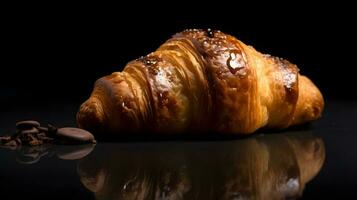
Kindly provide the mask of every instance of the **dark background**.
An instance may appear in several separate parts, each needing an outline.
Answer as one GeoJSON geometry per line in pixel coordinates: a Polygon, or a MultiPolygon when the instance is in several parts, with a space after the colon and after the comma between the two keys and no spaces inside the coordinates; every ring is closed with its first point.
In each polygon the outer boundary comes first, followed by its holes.
{"type": "MultiPolygon", "coordinates": [[[[78,5],[73,5],[21,4],[3,6],[0,21],[1,42],[0,77],[0,135],[14,130],[14,122],[26,118],[31,118],[64,126],[75,126],[75,114],[79,106],[90,94],[96,79],[113,72],[122,70],[127,62],[153,51],[174,34],[188,28],[208,28],[217,29],[235,36],[245,43],[251,45],[261,52],[285,58],[298,65],[301,73],[309,76],[320,89],[325,97],[326,107],[323,118],[313,123],[307,130],[323,138],[327,149],[325,166],[316,179],[308,185],[304,193],[306,198],[336,197],[347,197],[356,196],[355,191],[357,146],[353,144],[356,139],[355,119],[357,114],[355,65],[356,25],[354,6],[345,4],[341,1],[321,4],[303,3],[292,3],[286,4],[237,1],[231,2],[226,1],[197,3],[177,1],[157,3],[143,3],[131,1],[118,5],[101,5],[85,3],[78,5]]],[[[27,179],[23,181],[22,171],[14,168],[12,182],[13,190],[17,192],[17,181],[31,185],[27,179]]],[[[48,191],[40,194],[47,197],[60,185],[67,184],[66,180],[60,181],[50,187],[48,191]]],[[[75,186],[67,185],[60,194],[55,194],[58,198],[71,196],[73,191],[67,191],[75,186]]],[[[58,165],[63,174],[68,173],[68,168],[58,165]]],[[[38,166],[38,170],[46,171],[46,167],[38,166]]],[[[39,180],[47,178],[45,173],[39,180]]]]}
{"type": "Polygon", "coordinates": [[[314,5],[307,3],[278,4],[253,2],[249,6],[246,2],[237,1],[233,2],[218,2],[195,4],[187,2],[164,2],[159,4],[134,2],[104,8],[95,4],[69,5],[18,5],[6,7],[1,22],[1,50],[0,109],[10,110],[19,105],[30,106],[47,102],[69,102],[79,104],[88,97],[96,79],[113,72],[122,70],[127,62],[153,51],[174,34],[187,28],[208,28],[217,29],[235,36],[247,44],[254,46],[258,51],[285,58],[298,65],[302,73],[311,78],[321,90],[326,99],[356,99],[353,54],[354,54],[355,34],[352,8],[348,5],[329,3],[314,5]]]}

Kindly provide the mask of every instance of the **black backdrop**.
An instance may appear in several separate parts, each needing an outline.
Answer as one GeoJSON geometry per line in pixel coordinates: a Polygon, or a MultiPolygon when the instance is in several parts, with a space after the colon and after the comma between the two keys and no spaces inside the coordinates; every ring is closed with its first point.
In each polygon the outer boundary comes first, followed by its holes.
{"type": "MultiPolygon", "coordinates": [[[[150,2],[146,4],[135,2],[129,2],[105,8],[96,4],[66,5],[53,5],[39,4],[23,5],[19,3],[10,7],[2,6],[0,22],[0,46],[1,50],[0,69],[0,121],[1,133],[9,133],[14,130],[14,123],[25,116],[62,125],[74,125],[76,108],[88,97],[97,78],[122,69],[127,62],[153,51],[173,34],[187,28],[207,28],[218,29],[231,34],[262,52],[285,58],[298,65],[302,73],[308,75],[318,86],[326,99],[326,111],[323,119],[316,122],[314,132],[323,136],[327,149],[326,167],[317,181],[305,189],[305,194],[312,196],[338,197],[355,195],[356,163],[355,127],[356,105],[348,101],[356,99],[355,56],[355,21],[353,6],[335,2],[313,5],[309,3],[294,3],[289,5],[254,2],[249,5],[245,2],[239,1],[230,2],[224,1],[192,5],[192,2],[172,1],[154,5],[150,2]]],[[[20,173],[13,179],[23,182],[23,178],[20,173]]],[[[56,182],[61,185],[68,184],[64,182],[56,182]]],[[[43,194],[48,195],[52,190],[43,194]]]]}
{"type": "Polygon", "coordinates": [[[347,5],[340,5],[324,3],[323,5],[299,4],[282,5],[262,4],[257,2],[247,5],[235,0],[235,3],[227,2],[208,3],[196,5],[186,2],[168,2],[154,5],[135,2],[130,4],[110,6],[108,10],[96,5],[30,5],[24,5],[6,8],[7,11],[2,18],[2,50],[0,87],[1,109],[10,109],[18,104],[32,105],[40,102],[69,101],[78,104],[88,97],[97,78],[122,69],[127,62],[153,51],[175,33],[187,28],[207,28],[218,29],[231,34],[262,52],[285,58],[298,65],[302,73],[307,75],[320,87],[326,99],[351,99],[356,97],[354,90],[354,79],[353,50],[347,49],[354,46],[353,14],[347,5]]]}

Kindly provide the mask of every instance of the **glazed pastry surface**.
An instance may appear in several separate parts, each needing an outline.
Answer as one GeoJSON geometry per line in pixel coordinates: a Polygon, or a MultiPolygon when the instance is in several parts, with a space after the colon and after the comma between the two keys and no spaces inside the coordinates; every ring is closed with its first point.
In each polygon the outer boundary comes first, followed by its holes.
{"type": "Polygon", "coordinates": [[[234,37],[219,31],[189,29],[175,35],[164,43],[154,52],[128,63],[122,72],[115,72],[96,81],[94,89],[89,99],[82,104],[77,115],[77,122],[80,127],[91,131],[110,132],[139,131],[145,130],[160,133],[179,133],[191,130],[199,132],[213,131],[220,133],[249,134],[260,128],[284,128],[314,120],[320,117],[324,106],[324,100],[319,90],[306,76],[300,75],[297,66],[283,59],[260,53],[250,46],[246,45],[234,37]]]}

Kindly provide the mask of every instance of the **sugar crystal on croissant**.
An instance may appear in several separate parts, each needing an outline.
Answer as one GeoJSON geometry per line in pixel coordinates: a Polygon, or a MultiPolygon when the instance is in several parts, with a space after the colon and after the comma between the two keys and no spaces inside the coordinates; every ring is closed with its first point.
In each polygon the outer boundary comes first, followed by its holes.
{"type": "Polygon", "coordinates": [[[77,115],[78,125],[82,128],[96,132],[111,132],[117,133],[129,131],[144,131],[164,133],[180,133],[191,130],[198,132],[212,131],[222,133],[249,134],[260,128],[282,128],[311,121],[320,117],[324,106],[324,100],[319,90],[307,77],[300,75],[297,67],[286,60],[261,53],[230,35],[217,31],[194,29],[189,29],[175,35],[156,50],[148,55],[135,60],[128,63],[122,72],[115,72],[96,81],[94,89],[89,99],[82,104],[77,115]]]}

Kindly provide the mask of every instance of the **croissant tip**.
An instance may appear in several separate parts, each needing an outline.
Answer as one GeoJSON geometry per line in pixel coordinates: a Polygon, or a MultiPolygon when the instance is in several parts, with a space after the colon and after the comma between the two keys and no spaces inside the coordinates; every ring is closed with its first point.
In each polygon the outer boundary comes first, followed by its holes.
{"type": "Polygon", "coordinates": [[[103,110],[100,102],[94,101],[93,99],[89,99],[81,105],[79,110],[77,114],[77,122],[79,127],[88,130],[93,130],[103,122],[103,110]]]}
{"type": "Polygon", "coordinates": [[[315,86],[317,93],[316,91],[316,96],[314,101],[313,101],[314,103],[312,107],[314,119],[318,119],[318,118],[322,117],[322,114],[324,110],[325,104],[324,99],[322,95],[322,94],[319,89],[315,86]]]}

